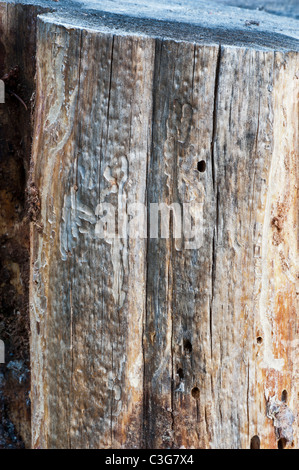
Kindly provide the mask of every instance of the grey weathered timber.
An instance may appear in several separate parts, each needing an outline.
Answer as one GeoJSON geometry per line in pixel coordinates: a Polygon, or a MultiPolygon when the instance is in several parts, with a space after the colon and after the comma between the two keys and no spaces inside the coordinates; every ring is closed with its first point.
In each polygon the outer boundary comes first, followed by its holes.
{"type": "MultiPolygon", "coordinates": [[[[40,200],[31,224],[31,274],[30,280],[32,443],[33,448],[298,448],[298,333],[296,324],[297,230],[297,200],[299,45],[297,15],[290,18],[213,2],[113,2],[33,2],[51,11],[37,17],[36,96],[30,181],[40,200]],[[197,203],[202,205],[202,244],[192,249],[185,238],[151,238],[149,221],[147,237],[106,239],[98,237],[99,204],[109,203],[128,213],[130,203],[145,203],[149,217],[152,203],[178,204],[197,203]]],[[[168,225],[173,229],[173,215],[168,225]]]]}
{"type": "Polygon", "coordinates": [[[146,201],[146,171],[150,147],[152,74],[154,53],[154,41],[150,39],[125,37],[69,30],[40,20],[41,40],[37,56],[41,59],[38,81],[36,125],[42,129],[45,123],[48,128],[39,133],[34,144],[34,155],[44,155],[48,148],[50,158],[36,158],[34,179],[41,191],[41,214],[42,232],[34,231],[32,258],[33,267],[32,354],[35,415],[33,434],[43,447],[107,447],[129,443],[136,447],[141,439],[143,378],[142,335],[145,307],[146,261],[146,240],[117,240],[110,244],[95,237],[95,209],[99,202],[117,203],[118,195],[142,202],[146,201]],[[60,83],[62,67],[69,70],[70,81],[60,83]],[[51,423],[44,419],[45,410],[54,418],[51,423]],[[58,94],[50,93],[60,82],[58,94]],[[45,96],[48,105],[39,108],[45,96]],[[42,345],[43,337],[48,342],[45,350],[42,345]],[[50,288],[56,278],[57,288],[50,288]],[[39,325],[39,334],[36,330],[36,321],[39,325]],[[40,256],[46,261],[43,267],[40,256]]]}

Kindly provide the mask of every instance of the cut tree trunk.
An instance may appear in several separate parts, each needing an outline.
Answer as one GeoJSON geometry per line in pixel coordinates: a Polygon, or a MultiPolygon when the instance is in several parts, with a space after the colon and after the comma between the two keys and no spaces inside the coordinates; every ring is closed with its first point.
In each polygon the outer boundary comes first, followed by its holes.
{"type": "MultiPolygon", "coordinates": [[[[70,2],[71,6],[37,17],[36,96],[31,169],[28,184],[28,203],[31,222],[30,283],[32,446],[40,448],[298,448],[298,327],[296,317],[297,200],[299,41],[294,32],[299,21],[210,3],[199,14],[191,1],[182,2],[186,9],[173,14],[162,7],[151,17],[143,11],[135,13],[129,1],[125,17],[109,2],[100,3],[106,14],[76,11],[77,2],[70,2]],[[152,203],[176,204],[180,208],[195,203],[202,208],[200,246],[193,247],[185,237],[150,238],[152,203]],[[119,225],[117,238],[100,238],[101,203],[116,208],[116,216],[131,215],[129,207],[136,202],[146,207],[147,233],[135,238],[123,236],[119,225]]],[[[169,219],[170,234],[176,222],[173,215],[169,219]]],[[[37,2],[44,7],[50,2],[37,2]]]]}

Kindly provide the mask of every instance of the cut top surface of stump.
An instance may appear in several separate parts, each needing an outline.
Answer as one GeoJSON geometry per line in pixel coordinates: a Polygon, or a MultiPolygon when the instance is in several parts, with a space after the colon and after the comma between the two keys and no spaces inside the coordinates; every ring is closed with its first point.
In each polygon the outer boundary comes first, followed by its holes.
{"type": "MultiPolygon", "coordinates": [[[[166,2],[159,0],[151,0],[145,3],[140,0],[131,0],[114,2],[110,0],[99,1],[95,0],[62,0],[58,1],[50,0],[25,0],[17,1],[9,0],[4,3],[10,3],[43,6],[51,12],[48,16],[49,21],[77,28],[101,30],[108,28],[118,34],[134,34],[178,40],[182,40],[205,44],[218,44],[229,45],[259,49],[284,51],[288,50],[299,51],[299,22],[296,18],[297,14],[296,4],[291,8],[286,8],[285,13],[288,17],[284,17],[283,8],[268,8],[268,11],[277,11],[281,16],[275,15],[262,10],[249,10],[246,1],[232,2],[224,0],[220,2],[197,0],[173,0],[166,2]]],[[[271,3],[266,1],[261,7],[267,9],[267,5],[271,3]]]]}

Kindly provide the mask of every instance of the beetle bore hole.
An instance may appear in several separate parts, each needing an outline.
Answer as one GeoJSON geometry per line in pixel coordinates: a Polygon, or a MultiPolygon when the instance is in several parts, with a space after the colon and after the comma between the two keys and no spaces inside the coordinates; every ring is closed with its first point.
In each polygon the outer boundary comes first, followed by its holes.
{"type": "Polygon", "coordinates": [[[258,435],[256,435],[251,438],[250,447],[250,449],[260,449],[260,439],[258,435]]]}
{"type": "Polygon", "coordinates": [[[200,392],[198,387],[193,387],[191,391],[191,394],[194,399],[198,400],[200,396],[200,392]]]}
{"type": "Polygon", "coordinates": [[[192,346],[191,342],[187,339],[184,339],[183,346],[184,346],[184,350],[188,353],[191,353],[192,351],[192,346]]]}
{"type": "Polygon", "coordinates": [[[264,339],[260,336],[258,336],[256,340],[257,342],[257,344],[262,344],[263,340],[264,339]]]}
{"type": "Polygon", "coordinates": [[[287,390],[284,389],[282,392],[281,397],[281,401],[285,403],[287,402],[287,398],[288,396],[287,390]]]}
{"type": "Polygon", "coordinates": [[[278,449],[284,449],[286,446],[286,439],[284,438],[280,438],[278,442],[278,449]]]}
{"type": "Polygon", "coordinates": [[[202,160],[198,162],[197,165],[197,170],[202,173],[205,172],[206,168],[206,162],[203,160],[202,160]]]}
{"type": "Polygon", "coordinates": [[[182,380],[184,377],[183,369],[182,368],[178,368],[177,373],[180,379],[182,380]]]}

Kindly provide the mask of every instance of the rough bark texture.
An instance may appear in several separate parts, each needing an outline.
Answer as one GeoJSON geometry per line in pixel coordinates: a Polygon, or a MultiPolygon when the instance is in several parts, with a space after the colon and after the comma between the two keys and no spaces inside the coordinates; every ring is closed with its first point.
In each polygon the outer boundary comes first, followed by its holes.
{"type": "Polygon", "coordinates": [[[32,273],[31,292],[34,447],[50,447],[249,448],[255,445],[254,435],[259,436],[261,448],[275,448],[279,445],[298,446],[297,424],[292,423],[297,406],[295,347],[296,342],[295,291],[296,162],[298,118],[298,53],[268,51],[222,46],[204,46],[185,42],[118,35],[107,32],[90,32],[56,24],[44,16],[39,22],[36,120],[33,152],[35,185],[41,190],[41,213],[37,225],[32,227],[32,273]],[[95,236],[96,207],[99,202],[117,203],[124,199],[141,202],[204,202],[204,242],[199,250],[184,250],[184,240],[163,239],[102,241],[95,236]],[[197,162],[206,161],[206,172],[197,172],[197,162]]]}
{"type": "Polygon", "coordinates": [[[29,172],[29,164],[31,148],[31,100],[34,87],[37,7],[25,7],[21,5],[7,5],[0,2],[0,76],[6,85],[6,102],[0,106],[0,117],[1,121],[0,136],[0,338],[5,342],[6,363],[0,365],[0,448],[15,448],[30,447],[31,441],[30,418],[30,396],[29,319],[29,224],[26,203],[26,184],[29,172]],[[27,106],[27,110],[15,95],[21,98],[27,106]]]}
{"type": "MultiPolygon", "coordinates": [[[[33,448],[298,448],[298,328],[296,316],[297,189],[299,58],[295,19],[290,19],[289,29],[279,32],[277,17],[256,14],[262,25],[230,25],[230,15],[239,15],[237,9],[203,10],[201,20],[180,8],[152,13],[145,13],[145,19],[122,17],[120,3],[101,2],[107,13],[82,16],[74,11],[81,2],[75,2],[73,15],[57,13],[40,16],[37,22],[36,100],[28,210],[31,221],[30,280],[32,443],[33,448]],[[97,237],[98,203],[111,203],[120,211],[133,202],[146,203],[150,214],[150,203],[203,203],[203,243],[199,249],[187,249],[187,239],[124,238],[104,240],[97,237]],[[210,10],[212,27],[207,27],[210,10]]],[[[25,230],[12,218],[10,223],[21,229],[20,243],[29,253],[25,230]]],[[[10,124],[5,133],[13,139],[15,130],[10,124]]],[[[0,227],[9,225],[8,211],[0,227]]],[[[252,17],[244,8],[244,22],[252,17]]],[[[128,11],[134,16],[132,2],[128,2],[128,11]]],[[[13,170],[15,183],[21,171],[13,170]]],[[[21,286],[7,278],[6,284],[21,286]]],[[[12,239],[19,240],[15,227],[12,239]]],[[[11,252],[6,247],[3,260],[11,252]]]]}

